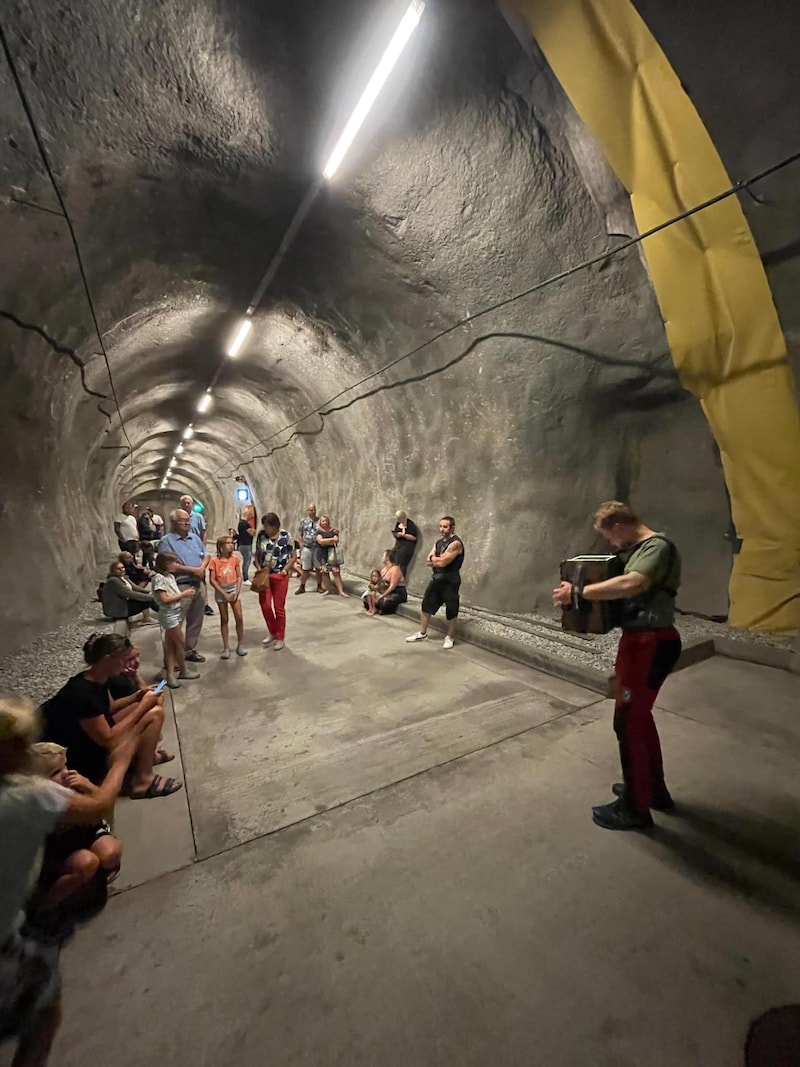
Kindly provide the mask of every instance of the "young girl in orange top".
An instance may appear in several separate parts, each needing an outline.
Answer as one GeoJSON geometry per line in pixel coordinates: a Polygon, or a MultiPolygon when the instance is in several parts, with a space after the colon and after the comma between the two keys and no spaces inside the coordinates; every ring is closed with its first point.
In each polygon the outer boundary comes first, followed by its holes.
{"type": "Polygon", "coordinates": [[[243,645],[244,630],[242,608],[240,597],[242,582],[241,561],[239,557],[233,555],[233,539],[230,534],[217,539],[217,556],[210,560],[208,568],[209,580],[215,591],[215,600],[219,606],[220,616],[220,626],[223,645],[222,659],[226,660],[230,658],[228,605],[232,606],[237,636],[236,655],[245,656],[247,652],[243,645]]]}

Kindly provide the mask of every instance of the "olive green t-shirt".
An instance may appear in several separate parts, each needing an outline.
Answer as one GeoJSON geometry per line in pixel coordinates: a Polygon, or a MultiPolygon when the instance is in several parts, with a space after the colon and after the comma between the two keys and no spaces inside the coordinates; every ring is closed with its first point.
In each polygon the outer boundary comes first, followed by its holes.
{"type": "Polygon", "coordinates": [[[667,628],[674,624],[674,603],[681,579],[681,564],[679,552],[663,534],[656,534],[618,553],[624,565],[624,573],[637,572],[649,579],[650,587],[642,596],[626,599],[623,604],[622,630],[667,628]]]}

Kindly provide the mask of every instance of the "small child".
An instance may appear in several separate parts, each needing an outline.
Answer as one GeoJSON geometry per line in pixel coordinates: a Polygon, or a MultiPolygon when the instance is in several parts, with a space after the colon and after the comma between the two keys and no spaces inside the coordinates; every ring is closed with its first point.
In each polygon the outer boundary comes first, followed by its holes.
{"type": "Polygon", "coordinates": [[[215,599],[219,606],[220,614],[220,627],[223,645],[222,660],[228,660],[231,654],[229,646],[229,616],[228,605],[232,608],[236,627],[237,641],[236,653],[240,656],[248,655],[243,643],[244,632],[242,606],[240,598],[242,582],[241,557],[233,555],[234,544],[233,537],[229,535],[218,538],[216,543],[217,555],[210,560],[208,568],[209,581],[215,591],[215,599]]]}
{"type": "Polygon", "coordinates": [[[376,605],[378,600],[388,588],[388,584],[381,576],[381,572],[375,568],[371,573],[368,587],[361,596],[368,614],[372,616],[376,614],[376,605]]]}
{"type": "MultiPolygon", "coordinates": [[[[52,833],[46,838],[36,906],[38,911],[46,911],[57,907],[88,884],[99,871],[108,885],[119,875],[122,847],[107,822],[102,820],[93,824],[67,826],[52,833]]],[[[62,786],[87,795],[98,792],[97,787],[84,777],[67,768],[66,749],[56,743],[40,742],[32,745],[30,750],[35,772],[62,786]]]]}
{"type": "Polygon", "coordinates": [[[183,620],[181,606],[184,599],[191,599],[195,594],[195,589],[191,586],[181,592],[174,575],[175,566],[179,563],[178,555],[168,552],[158,554],[155,563],[155,573],[152,586],[154,598],[159,604],[158,618],[162,631],[165,659],[167,683],[169,688],[174,689],[181,687],[179,679],[195,679],[200,677],[199,672],[187,668],[185,660],[185,642],[182,624],[183,620]]]}

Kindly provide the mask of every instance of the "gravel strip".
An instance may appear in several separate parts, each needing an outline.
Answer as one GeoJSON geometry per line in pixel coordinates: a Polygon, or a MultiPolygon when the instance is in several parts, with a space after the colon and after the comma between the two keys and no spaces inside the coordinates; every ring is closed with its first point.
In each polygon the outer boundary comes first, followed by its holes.
{"type": "Polygon", "coordinates": [[[90,601],[82,610],[78,611],[74,620],[53,631],[44,634],[34,640],[28,648],[19,650],[11,656],[0,660],[0,691],[17,693],[27,696],[37,705],[55,693],[69,678],[83,667],[82,646],[91,632],[102,633],[111,631],[113,623],[102,617],[100,603],[90,601]]]}

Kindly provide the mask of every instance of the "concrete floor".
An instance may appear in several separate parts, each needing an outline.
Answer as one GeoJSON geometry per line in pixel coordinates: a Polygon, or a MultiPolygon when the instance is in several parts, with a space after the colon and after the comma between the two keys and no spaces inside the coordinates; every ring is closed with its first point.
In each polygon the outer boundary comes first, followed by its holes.
{"type": "Polygon", "coordinates": [[[800,1001],[800,792],[795,766],[800,729],[796,675],[716,658],[672,677],[662,693],[659,720],[678,816],[661,816],[652,835],[608,833],[592,826],[589,807],[605,800],[618,773],[609,702],[597,695],[463,645],[404,645],[410,622],[364,618],[357,601],[290,596],[288,645],[282,653],[263,650],[255,597],[245,593],[250,653],[246,660],[218,661],[217,618],[205,620],[203,678],[175,692],[175,718],[188,789],[169,800],[118,804],[118,828],[128,847],[122,891],[65,954],[65,1024],[53,1059],[57,1067],[137,1067],[150,1062],[202,1065],[542,1065],[562,1067],[739,1067],[749,1021],[771,1006],[800,1001]]]}

